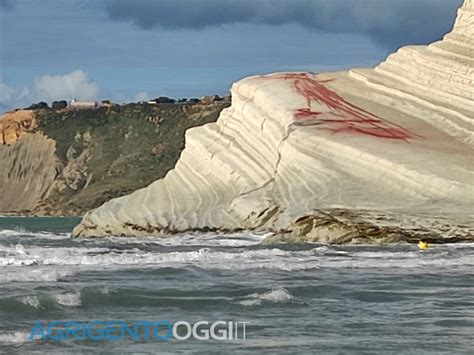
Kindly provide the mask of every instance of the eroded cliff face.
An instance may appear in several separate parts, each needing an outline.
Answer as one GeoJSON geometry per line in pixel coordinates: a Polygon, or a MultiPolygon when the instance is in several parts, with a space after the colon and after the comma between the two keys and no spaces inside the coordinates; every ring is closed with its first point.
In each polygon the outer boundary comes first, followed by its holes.
{"type": "Polygon", "coordinates": [[[10,112],[0,116],[0,145],[9,145],[13,144],[21,137],[37,128],[37,125],[34,112],[29,110],[19,110],[14,112],[10,112]]]}
{"type": "Polygon", "coordinates": [[[87,214],[74,232],[75,236],[125,235],[130,236],[158,235],[195,230],[240,230],[273,231],[275,240],[299,240],[335,243],[342,242],[416,240],[421,236],[432,241],[473,240],[472,210],[474,202],[473,184],[474,100],[474,1],[466,0],[459,12],[454,29],[439,42],[426,46],[403,47],[374,69],[355,69],[348,72],[316,74],[310,73],[282,73],[246,78],[232,86],[232,106],[221,113],[219,121],[186,131],[186,147],[175,167],[164,178],[127,196],[112,200],[87,214]]]}
{"type": "Polygon", "coordinates": [[[0,115],[0,211],[15,212],[24,212],[33,210],[39,201],[48,195],[53,185],[56,175],[55,167],[58,161],[55,155],[55,142],[40,133],[36,133],[37,124],[35,113],[29,110],[21,110],[0,115]]]}
{"type": "Polygon", "coordinates": [[[72,110],[20,110],[0,116],[0,213],[47,215],[79,215],[90,209],[98,206],[112,198],[124,195],[149,184],[158,176],[163,176],[174,166],[184,145],[184,133],[187,128],[215,121],[219,113],[229,103],[223,102],[213,102],[205,104],[169,104],[157,105],[133,104],[96,109],[72,110]]]}
{"type": "Polygon", "coordinates": [[[0,210],[7,212],[27,213],[35,209],[39,201],[40,201],[48,196],[54,183],[57,174],[56,167],[58,161],[55,155],[55,142],[40,133],[33,134],[22,134],[15,142],[8,145],[0,145],[0,210]]]}

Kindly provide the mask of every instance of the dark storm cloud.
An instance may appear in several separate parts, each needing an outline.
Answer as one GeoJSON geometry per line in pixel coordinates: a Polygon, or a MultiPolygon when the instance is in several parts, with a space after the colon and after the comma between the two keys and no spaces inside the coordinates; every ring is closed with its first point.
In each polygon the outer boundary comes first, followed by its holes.
{"type": "Polygon", "coordinates": [[[354,33],[367,35],[378,44],[388,48],[392,48],[409,43],[425,43],[438,39],[451,28],[457,9],[463,0],[133,0],[106,0],[106,8],[109,15],[113,20],[129,21],[145,29],[159,28],[176,29],[197,29],[235,23],[249,23],[271,25],[275,26],[294,23],[305,27],[330,33],[354,33]]]}
{"type": "Polygon", "coordinates": [[[3,9],[9,10],[13,8],[14,6],[14,1],[12,0],[0,0],[0,10],[3,9]]]}

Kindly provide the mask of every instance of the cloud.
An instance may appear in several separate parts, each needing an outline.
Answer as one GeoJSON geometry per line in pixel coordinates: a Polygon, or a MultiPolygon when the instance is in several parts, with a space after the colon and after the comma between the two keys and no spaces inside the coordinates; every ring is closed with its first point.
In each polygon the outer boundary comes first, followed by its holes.
{"type": "Polygon", "coordinates": [[[13,100],[15,94],[15,90],[7,85],[3,83],[0,83],[0,105],[4,105],[9,103],[12,99],[13,100]]]}
{"type": "Polygon", "coordinates": [[[383,47],[391,48],[410,43],[425,43],[438,39],[451,28],[456,11],[463,0],[295,0],[158,0],[106,0],[106,11],[111,19],[119,21],[129,21],[144,29],[160,28],[171,29],[198,29],[236,23],[249,23],[276,26],[295,23],[308,28],[330,33],[353,33],[366,35],[383,47]]]}
{"type": "Polygon", "coordinates": [[[0,0],[0,10],[2,9],[9,10],[13,9],[15,4],[13,0],[0,0]]]}
{"type": "Polygon", "coordinates": [[[84,71],[79,69],[63,75],[45,75],[35,78],[30,85],[19,89],[11,87],[4,83],[0,83],[0,107],[2,110],[20,107],[24,107],[28,106],[32,103],[40,101],[44,101],[49,102],[62,99],[68,100],[75,98],[82,100],[92,100],[97,99],[100,92],[99,86],[96,82],[92,81],[84,71]]]}
{"type": "Polygon", "coordinates": [[[148,101],[150,98],[150,94],[147,92],[139,92],[133,97],[132,102],[148,101]]]}
{"type": "Polygon", "coordinates": [[[55,100],[62,98],[70,99],[75,98],[85,100],[98,98],[99,88],[98,84],[90,80],[85,72],[81,70],[76,70],[68,74],[62,75],[44,75],[34,80],[31,88],[33,96],[40,100],[48,101],[55,100]]]}

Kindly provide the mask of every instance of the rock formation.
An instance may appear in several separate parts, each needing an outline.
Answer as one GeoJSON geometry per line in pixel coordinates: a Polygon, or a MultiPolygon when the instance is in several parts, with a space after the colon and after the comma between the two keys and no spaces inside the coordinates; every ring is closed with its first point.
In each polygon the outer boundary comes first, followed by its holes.
{"type": "Polygon", "coordinates": [[[56,174],[55,167],[56,161],[54,156],[55,144],[53,140],[49,139],[40,133],[34,133],[37,123],[34,112],[29,110],[20,110],[0,115],[0,209],[7,211],[23,211],[33,209],[38,201],[45,197],[50,190],[56,174]]]}
{"type": "Polygon", "coordinates": [[[6,212],[17,212],[28,211],[34,208],[40,200],[44,199],[50,192],[57,174],[56,169],[57,160],[55,156],[55,142],[40,133],[34,134],[25,134],[13,144],[10,146],[0,146],[0,208],[6,212]]]}
{"type": "Polygon", "coordinates": [[[33,112],[29,110],[19,110],[14,112],[10,112],[0,116],[0,145],[10,145],[14,143],[22,136],[29,132],[33,131],[37,126],[36,120],[33,112]]]}
{"type": "Polygon", "coordinates": [[[232,106],[222,112],[217,122],[187,131],[185,148],[175,168],[162,179],[129,195],[112,200],[85,215],[80,225],[73,232],[74,236],[126,235],[131,236],[157,235],[194,230],[216,230],[229,231],[242,229],[273,231],[276,239],[295,238],[314,241],[339,242],[378,240],[410,240],[411,233],[435,240],[471,240],[473,233],[472,215],[474,200],[474,151],[474,0],[466,0],[459,10],[454,29],[440,41],[426,46],[410,46],[399,49],[374,69],[355,69],[345,72],[317,74],[309,73],[281,73],[246,78],[232,86],[232,106]]]}
{"type": "Polygon", "coordinates": [[[112,198],[124,195],[150,184],[157,176],[162,177],[174,166],[184,145],[184,133],[187,128],[215,121],[223,108],[229,104],[220,102],[206,105],[152,105],[141,104],[113,105],[92,110],[51,109],[14,111],[0,116],[0,213],[30,215],[80,215],[112,198]]]}

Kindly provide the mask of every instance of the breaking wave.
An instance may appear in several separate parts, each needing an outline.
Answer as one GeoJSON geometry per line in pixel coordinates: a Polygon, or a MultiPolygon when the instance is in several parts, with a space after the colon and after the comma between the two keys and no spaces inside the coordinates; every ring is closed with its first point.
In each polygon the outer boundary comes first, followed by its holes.
{"type": "Polygon", "coordinates": [[[446,267],[453,266],[474,266],[474,247],[465,246],[469,253],[453,253],[458,249],[446,245],[434,247],[427,251],[419,251],[416,246],[406,246],[404,250],[395,251],[373,247],[358,248],[354,247],[345,250],[329,247],[320,247],[309,250],[287,250],[278,248],[254,247],[217,248],[203,247],[193,251],[188,248],[174,249],[144,246],[131,248],[105,247],[57,247],[15,244],[8,246],[0,245],[0,266],[5,267],[0,275],[0,283],[19,281],[26,282],[39,282],[56,281],[72,274],[79,269],[73,270],[66,268],[57,269],[52,266],[77,266],[93,268],[100,266],[141,266],[172,267],[192,264],[194,266],[207,269],[242,270],[258,269],[292,271],[320,269],[324,268],[412,268],[442,265],[446,267]]]}
{"type": "Polygon", "coordinates": [[[55,282],[63,279],[74,274],[74,270],[64,269],[58,269],[49,267],[31,268],[5,267],[0,274],[0,284],[4,283],[17,282],[55,282]]]}
{"type": "Polygon", "coordinates": [[[78,292],[74,293],[57,294],[53,296],[55,301],[59,304],[65,306],[69,307],[73,307],[80,306],[81,304],[81,294],[78,292]]]}
{"type": "Polygon", "coordinates": [[[44,231],[33,232],[22,228],[16,228],[14,229],[8,229],[0,230],[0,238],[17,237],[37,238],[46,239],[56,240],[67,239],[69,238],[69,233],[55,233],[44,231]]]}
{"type": "Polygon", "coordinates": [[[25,297],[21,297],[17,300],[22,303],[26,305],[30,306],[36,309],[40,309],[41,308],[39,299],[35,296],[23,296],[25,297]]]}
{"type": "Polygon", "coordinates": [[[0,343],[15,344],[20,343],[24,343],[29,341],[30,332],[26,332],[17,331],[13,332],[0,333],[0,343]]]}
{"type": "MultiPolygon", "coordinates": [[[[36,310],[43,312],[81,306],[82,302],[83,292],[88,298],[89,294],[96,295],[101,294],[100,290],[94,288],[91,292],[89,289],[77,290],[72,290],[65,292],[60,292],[56,291],[52,293],[48,291],[29,291],[37,294],[34,294],[19,296],[0,297],[0,311],[5,312],[24,312],[29,313],[36,310]]],[[[95,303],[92,299],[90,303],[95,303]]]]}
{"type": "Polygon", "coordinates": [[[257,293],[251,294],[245,297],[246,299],[239,302],[242,306],[254,306],[261,305],[263,301],[274,303],[285,303],[291,301],[293,298],[292,294],[288,290],[284,288],[281,288],[270,291],[261,294],[257,293]]]}

